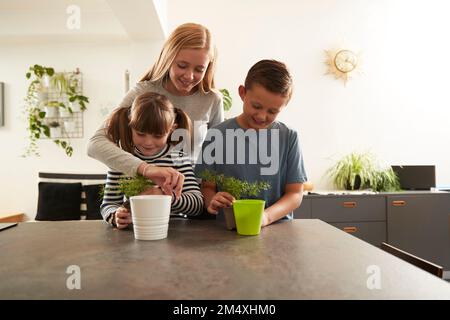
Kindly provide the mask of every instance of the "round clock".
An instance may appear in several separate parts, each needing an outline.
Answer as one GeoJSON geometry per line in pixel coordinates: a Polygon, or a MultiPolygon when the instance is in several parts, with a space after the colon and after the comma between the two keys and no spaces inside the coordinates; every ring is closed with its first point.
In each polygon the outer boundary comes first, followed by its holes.
{"type": "Polygon", "coordinates": [[[352,71],[356,68],[357,62],[357,57],[355,53],[349,50],[341,50],[336,53],[334,60],[335,68],[344,73],[347,73],[352,71]]]}
{"type": "MultiPolygon", "coordinates": [[[[327,56],[327,60],[325,62],[328,66],[327,74],[334,75],[336,79],[342,79],[345,85],[352,76],[356,71],[358,69],[360,69],[359,56],[361,55],[354,53],[356,52],[346,49],[341,49],[337,50],[324,50],[327,56]]],[[[357,72],[360,73],[361,69],[357,72]]]]}

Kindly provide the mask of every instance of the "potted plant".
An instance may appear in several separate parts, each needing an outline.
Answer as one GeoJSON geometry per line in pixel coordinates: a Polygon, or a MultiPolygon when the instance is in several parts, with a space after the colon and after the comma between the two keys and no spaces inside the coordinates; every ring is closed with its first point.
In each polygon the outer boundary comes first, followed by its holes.
{"type": "Polygon", "coordinates": [[[70,119],[69,119],[65,121],[64,122],[64,128],[67,133],[71,133],[76,131],[76,122],[70,119]]]}
{"type": "Polygon", "coordinates": [[[350,153],[342,158],[333,166],[327,170],[326,175],[331,178],[335,187],[339,189],[352,190],[369,189],[369,188],[375,191],[396,191],[400,189],[399,180],[395,173],[391,168],[383,169],[379,168],[375,160],[375,157],[370,153],[350,153]]]}
{"type": "MultiPolygon", "coordinates": [[[[135,238],[139,240],[156,240],[163,239],[167,237],[171,205],[171,196],[165,195],[154,195],[145,192],[156,185],[151,181],[139,174],[132,178],[121,178],[118,183],[120,192],[124,194],[125,200],[122,205],[130,211],[132,219],[135,238]]],[[[105,187],[102,192],[104,194],[105,187]]]]}
{"type": "Polygon", "coordinates": [[[59,116],[59,108],[61,105],[62,104],[57,101],[48,101],[45,105],[44,109],[46,118],[55,118],[59,116]]]}
{"type": "Polygon", "coordinates": [[[146,190],[155,186],[155,184],[150,180],[140,175],[136,175],[135,177],[131,178],[121,178],[119,181],[119,188],[120,192],[124,194],[125,200],[123,206],[129,210],[130,210],[130,199],[132,196],[136,196],[141,194],[146,190]]]}
{"type": "Polygon", "coordinates": [[[222,191],[230,193],[236,200],[231,208],[227,208],[223,209],[225,218],[226,228],[231,230],[237,227],[239,234],[258,234],[261,226],[261,222],[265,201],[256,199],[261,192],[270,188],[270,184],[262,181],[254,182],[249,182],[238,179],[234,177],[228,177],[222,174],[218,174],[210,170],[205,170],[198,176],[204,180],[215,184],[222,191]],[[252,224],[252,220],[256,220],[260,224],[255,228],[246,228],[245,224],[252,224]]]}
{"type": "Polygon", "coordinates": [[[50,129],[50,137],[53,138],[60,138],[61,136],[61,132],[60,123],[56,121],[51,121],[48,125],[50,129]]]}

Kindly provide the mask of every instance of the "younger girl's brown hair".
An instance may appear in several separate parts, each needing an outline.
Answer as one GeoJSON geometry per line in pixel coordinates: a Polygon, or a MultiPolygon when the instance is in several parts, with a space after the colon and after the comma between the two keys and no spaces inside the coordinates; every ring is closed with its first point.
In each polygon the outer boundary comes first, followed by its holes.
{"type": "MultiPolygon", "coordinates": [[[[190,140],[192,128],[191,121],[185,112],[173,106],[171,102],[163,95],[151,92],[146,92],[136,97],[131,107],[122,107],[117,109],[113,112],[108,120],[107,129],[108,138],[124,150],[134,154],[134,145],[132,139],[132,129],[144,133],[160,136],[172,131],[174,123],[177,129],[185,129],[190,137],[186,137],[190,140]]],[[[167,142],[173,145],[178,144],[182,140],[172,141],[170,135],[167,142]]]]}

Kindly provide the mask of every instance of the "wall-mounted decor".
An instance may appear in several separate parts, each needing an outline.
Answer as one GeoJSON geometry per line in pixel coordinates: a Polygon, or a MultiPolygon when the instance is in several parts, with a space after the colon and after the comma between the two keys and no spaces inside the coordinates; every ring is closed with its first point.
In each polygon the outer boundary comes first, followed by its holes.
{"type": "Polygon", "coordinates": [[[328,67],[327,74],[334,75],[336,79],[343,79],[345,86],[347,82],[352,76],[356,70],[360,68],[360,55],[351,50],[345,49],[339,49],[337,50],[327,50],[325,51],[327,58],[325,62],[328,67]]]}
{"type": "Polygon", "coordinates": [[[70,138],[83,138],[83,119],[82,112],[86,109],[86,105],[89,101],[88,98],[82,95],[82,80],[81,73],[78,69],[73,72],[55,72],[54,68],[35,65],[30,68],[25,77],[31,80],[25,99],[25,112],[27,119],[29,138],[30,142],[23,156],[35,155],[39,156],[37,143],[40,138],[50,138],[65,151],[66,155],[71,156],[73,152],[73,148],[70,144],[70,138]]]}
{"type": "Polygon", "coordinates": [[[4,83],[2,82],[0,82],[0,126],[4,126],[4,91],[4,83]]]}

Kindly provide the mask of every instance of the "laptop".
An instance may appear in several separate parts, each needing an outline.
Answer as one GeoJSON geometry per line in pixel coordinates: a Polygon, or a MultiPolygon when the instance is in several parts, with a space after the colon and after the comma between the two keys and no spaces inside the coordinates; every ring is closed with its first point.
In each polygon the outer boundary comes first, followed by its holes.
{"type": "Polygon", "coordinates": [[[19,224],[16,222],[12,223],[0,223],[0,231],[10,228],[19,224]]]}
{"type": "Polygon", "coordinates": [[[405,190],[429,190],[436,187],[435,165],[393,165],[392,168],[394,172],[398,175],[400,182],[401,188],[405,190]]]}

